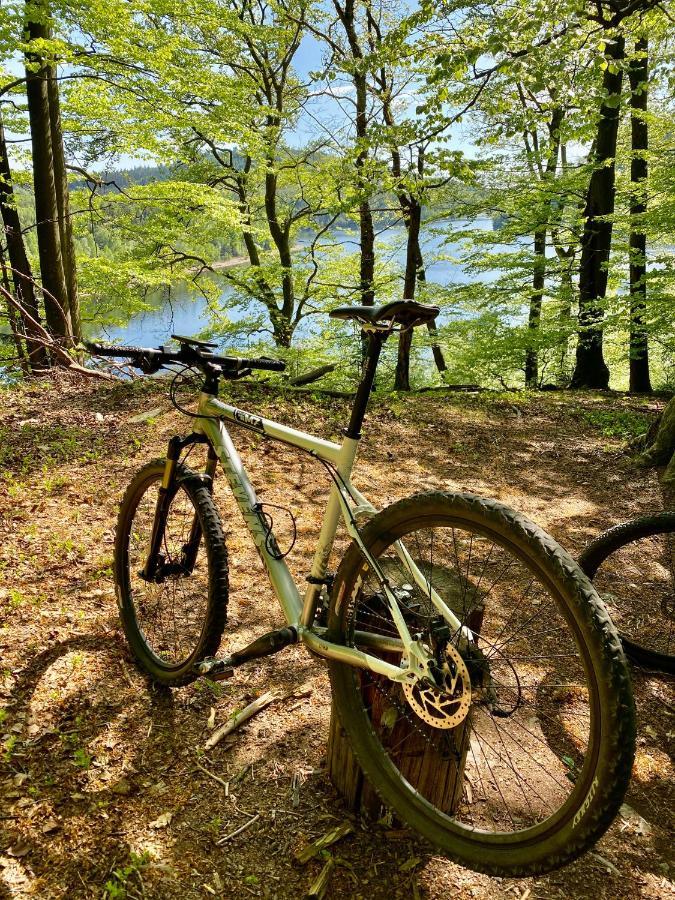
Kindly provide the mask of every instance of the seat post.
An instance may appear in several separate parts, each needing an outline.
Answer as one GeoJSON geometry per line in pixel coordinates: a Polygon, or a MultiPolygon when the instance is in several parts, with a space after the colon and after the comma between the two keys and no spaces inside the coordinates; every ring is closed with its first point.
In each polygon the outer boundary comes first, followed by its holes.
{"type": "Polygon", "coordinates": [[[357,440],[361,438],[361,428],[372,389],[382,347],[388,337],[389,331],[370,331],[368,335],[368,349],[362,377],[356,392],[349,423],[345,431],[347,437],[357,440]]]}

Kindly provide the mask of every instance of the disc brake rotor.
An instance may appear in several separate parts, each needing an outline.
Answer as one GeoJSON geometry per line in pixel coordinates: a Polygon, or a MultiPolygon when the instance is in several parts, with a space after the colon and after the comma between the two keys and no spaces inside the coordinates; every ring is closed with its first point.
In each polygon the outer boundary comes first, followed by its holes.
{"type": "Polygon", "coordinates": [[[418,717],[431,726],[441,729],[449,729],[457,727],[467,716],[471,703],[471,686],[469,673],[465,663],[459,653],[451,644],[446,649],[446,659],[442,668],[445,686],[442,688],[421,679],[412,684],[404,683],[402,686],[405,697],[409,705],[418,717]]]}

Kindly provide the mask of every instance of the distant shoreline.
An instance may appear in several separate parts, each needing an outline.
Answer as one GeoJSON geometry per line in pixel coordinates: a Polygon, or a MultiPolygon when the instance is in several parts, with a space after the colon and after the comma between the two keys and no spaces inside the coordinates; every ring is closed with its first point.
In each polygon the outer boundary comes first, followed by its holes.
{"type": "Polygon", "coordinates": [[[228,259],[214,262],[210,264],[210,267],[215,270],[227,269],[249,264],[248,258],[244,256],[236,256],[228,259]]]}

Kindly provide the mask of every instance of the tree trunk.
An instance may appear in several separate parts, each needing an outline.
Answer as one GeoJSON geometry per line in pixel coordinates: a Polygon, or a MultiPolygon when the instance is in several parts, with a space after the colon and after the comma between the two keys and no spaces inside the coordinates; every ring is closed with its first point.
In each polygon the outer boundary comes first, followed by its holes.
{"type": "Polygon", "coordinates": [[[569,383],[568,355],[570,342],[569,332],[572,315],[572,299],[574,295],[574,287],[571,267],[574,255],[573,250],[570,254],[571,258],[567,266],[567,259],[561,270],[561,299],[558,314],[558,320],[561,337],[560,342],[560,347],[556,377],[557,387],[567,387],[569,383]]]}
{"type": "Polygon", "coordinates": [[[675,397],[673,397],[666,406],[660,419],[657,432],[651,445],[645,449],[638,459],[639,464],[649,467],[669,464],[675,451],[675,397]]]}
{"type": "Polygon", "coordinates": [[[629,388],[631,392],[650,393],[652,389],[650,380],[648,342],[647,332],[644,325],[647,297],[646,274],[646,236],[642,220],[647,209],[646,200],[648,129],[646,118],[648,95],[648,37],[641,37],[635,43],[635,53],[628,70],[631,92],[631,185],[629,255],[630,289],[629,388]]]}
{"type": "Polygon", "coordinates": [[[345,31],[352,57],[355,63],[352,73],[352,79],[355,90],[355,131],[357,144],[361,146],[355,160],[357,187],[360,195],[359,206],[360,246],[360,282],[361,304],[374,306],[375,232],[369,197],[371,186],[363,173],[368,157],[368,146],[367,83],[363,60],[363,54],[357,33],[355,0],[345,0],[344,6],[337,0],[332,1],[345,31]]]}
{"type": "MultiPolygon", "coordinates": [[[[7,254],[12,273],[15,295],[25,310],[37,323],[41,322],[30,264],[27,255],[18,211],[14,194],[3,123],[0,116],[0,213],[6,238],[7,254]]],[[[27,337],[27,348],[32,369],[39,370],[48,368],[49,360],[45,349],[31,323],[27,321],[20,325],[27,337]]]]}
{"type": "Polygon", "coordinates": [[[579,278],[579,327],[575,369],[572,377],[571,388],[608,388],[610,374],[603,355],[602,306],[606,293],[612,234],[612,217],[615,201],[615,163],[622,83],[622,65],[625,41],[622,35],[617,35],[607,49],[607,64],[603,77],[603,96],[596,136],[595,163],[588,187],[584,212],[584,226],[581,241],[581,254],[579,278]]]}
{"type": "Polygon", "coordinates": [[[251,211],[247,191],[247,181],[251,166],[251,156],[246,156],[243,170],[239,171],[233,170],[239,209],[242,220],[244,245],[248,256],[251,269],[255,271],[254,277],[259,297],[268,309],[272,326],[275,343],[281,347],[289,347],[292,335],[289,321],[284,318],[283,310],[279,308],[274,292],[265,278],[261,270],[261,261],[258,248],[252,233],[251,211]]]}
{"type": "MultiPolygon", "coordinates": [[[[405,299],[414,299],[421,258],[421,251],[419,245],[419,237],[421,222],[421,205],[415,197],[411,195],[407,197],[405,222],[407,226],[407,248],[403,295],[405,299]]],[[[398,391],[410,391],[410,352],[412,344],[413,330],[408,329],[400,332],[398,346],[398,353],[394,389],[398,391]]]]}
{"type": "MultiPolygon", "coordinates": [[[[6,302],[7,315],[15,346],[17,353],[17,359],[24,375],[30,375],[30,361],[26,347],[24,343],[25,330],[16,309],[10,302],[6,302]]],[[[6,292],[11,294],[11,287],[5,259],[1,246],[0,249],[0,268],[2,276],[2,284],[6,292]]]]}
{"type": "Polygon", "coordinates": [[[530,300],[528,321],[529,345],[526,352],[525,369],[525,381],[527,387],[534,388],[538,386],[539,375],[538,364],[538,352],[536,344],[540,326],[544,286],[546,259],[545,261],[546,240],[547,228],[543,227],[536,230],[534,236],[534,258],[533,288],[530,300]]]}
{"type": "Polygon", "coordinates": [[[75,251],[69,201],[69,190],[63,141],[58,84],[56,73],[56,67],[49,68],[48,81],[48,91],[50,118],[50,133],[53,156],[55,185],[58,214],[60,241],[67,294],[67,304],[70,315],[73,339],[80,341],[82,337],[75,251]]]}
{"type": "MultiPolygon", "coordinates": [[[[68,295],[63,263],[59,225],[59,212],[56,191],[48,90],[49,68],[38,55],[27,52],[26,87],[33,156],[33,179],[35,196],[36,226],[46,321],[52,335],[67,345],[72,345],[72,327],[67,303],[68,295]]],[[[47,30],[43,22],[38,20],[46,14],[41,4],[31,3],[27,5],[28,22],[26,28],[29,41],[47,39],[47,30]],[[31,13],[38,21],[30,20],[31,13]]]]}

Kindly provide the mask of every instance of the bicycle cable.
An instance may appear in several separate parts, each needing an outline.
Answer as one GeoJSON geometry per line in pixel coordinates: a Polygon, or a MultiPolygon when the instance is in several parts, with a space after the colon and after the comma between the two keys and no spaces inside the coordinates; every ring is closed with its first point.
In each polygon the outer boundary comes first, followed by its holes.
{"type": "Polygon", "coordinates": [[[176,371],[171,381],[169,389],[169,397],[172,404],[180,413],[190,418],[197,418],[217,420],[221,417],[217,415],[209,415],[194,413],[181,406],[176,397],[179,387],[183,384],[188,384],[192,385],[199,383],[200,389],[203,387],[204,379],[199,377],[203,373],[189,365],[187,365],[176,371]],[[193,373],[193,377],[179,380],[187,371],[193,373]]]}

